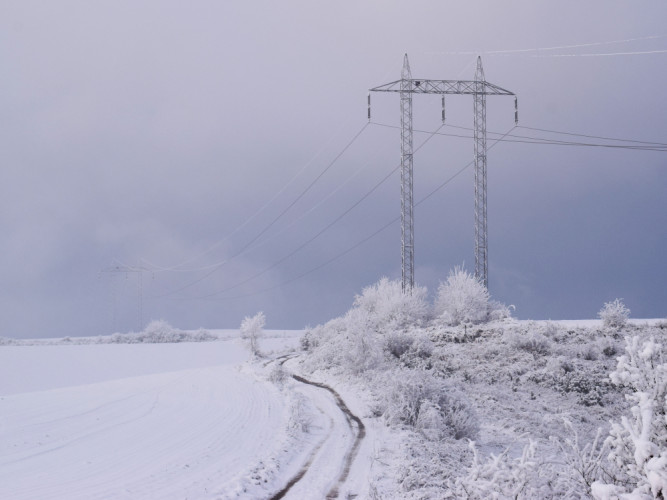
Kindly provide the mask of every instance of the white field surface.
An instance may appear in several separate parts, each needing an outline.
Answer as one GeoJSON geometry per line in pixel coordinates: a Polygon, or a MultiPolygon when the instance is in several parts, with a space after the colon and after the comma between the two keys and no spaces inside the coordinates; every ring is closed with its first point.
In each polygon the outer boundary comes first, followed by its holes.
{"type": "MultiPolygon", "coordinates": [[[[323,498],[335,487],[347,488],[347,483],[365,485],[356,472],[349,474],[346,485],[336,485],[346,456],[354,437],[348,422],[328,391],[288,379],[289,391],[267,380],[266,374],[273,366],[247,362],[250,357],[238,338],[201,343],[48,345],[37,341],[34,345],[0,346],[0,499],[195,499],[270,498],[307,464],[311,467],[283,498],[323,498]],[[307,430],[294,425],[294,395],[302,394],[299,412],[307,430]]],[[[277,353],[296,346],[301,331],[261,340],[260,347],[277,353]]]]}

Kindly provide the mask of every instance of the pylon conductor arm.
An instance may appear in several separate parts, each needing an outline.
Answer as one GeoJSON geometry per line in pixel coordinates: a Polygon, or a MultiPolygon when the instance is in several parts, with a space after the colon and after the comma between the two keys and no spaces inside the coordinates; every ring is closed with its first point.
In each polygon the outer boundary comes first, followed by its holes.
{"type": "Polygon", "coordinates": [[[374,88],[369,89],[369,92],[409,92],[415,94],[439,94],[472,95],[476,94],[493,95],[503,95],[514,96],[514,93],[498,86],[485,81],[481,82],[476,82],[473,80],[439,80],[417,79],[410,79],[407,85],[403,85],[403,90],[401,90],[401,80],[394,81],[374,88]]]}

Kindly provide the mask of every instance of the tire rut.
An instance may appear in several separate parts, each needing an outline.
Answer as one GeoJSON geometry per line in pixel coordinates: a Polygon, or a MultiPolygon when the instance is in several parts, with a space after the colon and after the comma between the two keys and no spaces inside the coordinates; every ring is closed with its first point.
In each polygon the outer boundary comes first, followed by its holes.
{"type": "MultiPolygon", "coordinates": [[[[346,418],[348,425],[354,434],[355,428],[357,429],[356,436],[353,444],[345,455],[342,470],[336,480],[334,485],[326,495],[326,499],[334,499],[338,497],[340,486],[344,483],[348,476],[353,462],[366,433],[365,427],[360,418],[353,414],[337,391],[325,384],[312,381],[298,375],[293,374],[292,378],[301,383],[313,386],[329,391],[333,396],[337,406],[342,411],[346,418]]],[[[313,452],[306,463],[297,474],[293,476],[283,489],[270,497],[270,500],[277,500],[281,499],[289,492],[291,488],[301,480],[308,471],[317,452],[321,446],[321,443],[313,452]]],[[[287,361],[283,360],[281,364],[287,361]]]]}

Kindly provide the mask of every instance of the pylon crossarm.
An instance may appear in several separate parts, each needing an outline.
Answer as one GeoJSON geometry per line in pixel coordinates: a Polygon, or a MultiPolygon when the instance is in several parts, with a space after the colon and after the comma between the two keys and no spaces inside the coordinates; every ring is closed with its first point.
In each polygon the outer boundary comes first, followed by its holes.
{"type": "Polygon", "coordinates": [[[402,80],[398,80],[370,89],[370,92],[406,92],[420,94],[437,94],[468,95],[482,94],[487,95],[509,95],[514,96],[514,93],[488,82],[477,82],[473,80],[430,80],[410,79],[404,87],[401,86],[402,80]]]}

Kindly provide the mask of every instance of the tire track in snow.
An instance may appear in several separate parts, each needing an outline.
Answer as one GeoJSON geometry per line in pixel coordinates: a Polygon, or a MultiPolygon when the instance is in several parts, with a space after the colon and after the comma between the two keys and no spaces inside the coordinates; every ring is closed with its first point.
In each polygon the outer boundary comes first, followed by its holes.
{"type": "MultiPolygon", "coordinates": [[[[346,452],[339,475],[335,479],[333,485],[325,497],[328,499],[334,499],[338,497],[340,487],[346,480],[349,474],[353,462],[366,433],[365,427],[360,418],[353,414],[337,391],[325,384],[312,381],[293,373],[292,378],[299,382],[325,390],[332,394],[335,401],[336,405],[344,415],[351,432],[355,437],[351,447],[346,452]]],[[[307,461],[298,473],[289,480],[285,487],[270,498],[272,500],[278,500],[283,498],[305,475],[309,470],[317,454],[326,440],[325,438],[316,448],[311,454],[307,461]]],[[[287,361],[283,360],[281,364],[287,361]]]]}

